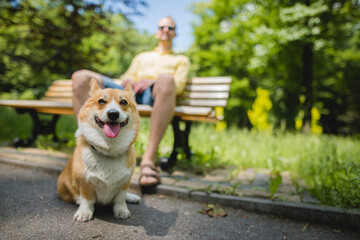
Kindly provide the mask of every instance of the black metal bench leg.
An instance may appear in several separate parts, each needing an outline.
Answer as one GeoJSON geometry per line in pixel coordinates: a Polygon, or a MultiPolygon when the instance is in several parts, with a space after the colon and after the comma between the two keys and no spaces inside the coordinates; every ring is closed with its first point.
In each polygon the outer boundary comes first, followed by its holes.
{"type": "Polygon", "coordinates": [[[47,123],[42,122],[39,117],[37,112],[35,110],[31,109],[18,109],[17,112],[21,114],[25,113],[29,113],[31,117],[33,124],[33,128],[32,133],[29,138],[28,138],[24,140],[19,138],[15,138],[13,141],[13,146],[17,148],[18,147],[27,147],[33,144],[39,134],[53,134],[54,138],[53,139],[54,141],[58,141],[58,138],[55,131],[56,129],[56,124],[60,116],[61,115],[53,115],[51,121],[47,123]]]}
{"type": "Polygon", "coordinates": [[[53,115],[52,119],[48,125],[47,133],[45,134],[52,134],[53,136],[53,141],[57,142],[61,141],[60,140],[57,135],[56,132],[56,125],[60,117],[60,115],[53,115]]]}
{"type": "Polygon", "coordinates": [[[170,156],[171,157],[165,157],[160,159],[160,166],[162,170],[170,172],[171,170],[174,166],[175,165],[178,158],[178,153],[185,153],[186,156],[189,161],[191,156],[191,151],[189,145],[189,136],[191,128],[191,123],[193,122],[187,121],[185,123],[185,129],[183,130],[180,129],[180,121],[181,121],[179,117],[174,117],[172,121],[172,125],[174,134],[174,143],[173,150],[170,156]]]}
{"type": "Polygon", "coordinates": [[[187,160],[190,160],[191,154],[192,156],[191,150],[189,144],[189,136],[191,128],[192,122],[190,121],[185,121],[185,129],[182,131],[181,132],[183,136],[182,152],[185,153],[187,160]]]}

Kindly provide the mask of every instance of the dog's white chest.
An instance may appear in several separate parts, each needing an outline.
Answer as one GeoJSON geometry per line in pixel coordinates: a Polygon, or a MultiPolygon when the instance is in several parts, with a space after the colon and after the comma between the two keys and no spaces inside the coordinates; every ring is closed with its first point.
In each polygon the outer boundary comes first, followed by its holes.
{"type": "Polygon", "coordinates": [[[95,186],[97,202],[104,204],[107,204],[113,202],[114,198],[119,191],[121,191],[124,184],[128,183],[131,176],[132,170],[131,168],[127,168],[126,163],[126,153],[117,158],[105,156],[100,154],[93,150],[89,148],[85,148],[82,153],[82,158],[85,165],[86,178],[89,182],[95,186]]]}

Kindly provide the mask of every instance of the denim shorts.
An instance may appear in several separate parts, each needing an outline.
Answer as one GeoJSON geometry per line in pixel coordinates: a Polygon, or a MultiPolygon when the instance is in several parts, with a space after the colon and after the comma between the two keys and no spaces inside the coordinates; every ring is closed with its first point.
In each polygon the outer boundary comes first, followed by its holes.
{"type": "MultiPolygon", "coordinates": [[[[141,93],[136,94],[135,99],[136,97],[136,102],[139,104],[143,104],[153,106],[154,102],[154,98],[152,96],[153,84],[147,88],[141,93]]],[[[101,78],[103,82],[104,88],[108,88],[119,89],[123,90],[125,88],[122,86],[117,84],[110,78],[106,76],[102,75],[101,74],[101,78]]]]}

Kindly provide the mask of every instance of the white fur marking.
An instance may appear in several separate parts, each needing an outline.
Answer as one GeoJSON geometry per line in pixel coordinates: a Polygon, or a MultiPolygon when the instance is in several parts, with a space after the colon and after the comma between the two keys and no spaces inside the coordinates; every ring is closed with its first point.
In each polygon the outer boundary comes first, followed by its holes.
{"type": "Polygon", "coordinates": [[[140,203],[141,198],[137,195],[132,193],[127,192],[126,198],[126,202],[135,204],[136,203],[140,203]]]}
{"type": "Polygon", "coordinates": [[[92,219],[94,211],[94,205],[96,201],[95,199],[91,200],[87,200],[80,195],[79,200],[78,198],[79,203],[79,207],[74,216],[74,220],[84,222],[89,221],[92,219]]]}
{"type": "Polygon", "coordinates": [[[114,208],[113,206],[114,216],[116,218],[125,219],[130,217],[131,215],[131,214],[127,207],[126,202],[127,191],[119,191],[117,195],[114,202],[114,208]]]}
{"type": "Polygon", "coordinates": [[[83,135],[88,143],[93,146],[104,155],[109,156],[116,156],[125,153],[129,148],[130,144],[134,138],[136,134],[136,129],[126,126],[120,130],[120,132],[117,137],[113,138],[109,138],[104,134],[103,130],[99,128],[95,128],[90,124],[86,122],[79,122],[79,128],[77,134],[83,135]]]}

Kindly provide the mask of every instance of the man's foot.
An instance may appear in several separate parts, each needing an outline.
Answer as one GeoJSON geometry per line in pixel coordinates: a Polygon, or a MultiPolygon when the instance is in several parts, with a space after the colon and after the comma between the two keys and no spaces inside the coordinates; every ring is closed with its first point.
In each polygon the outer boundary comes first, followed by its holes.
{"type": "Polygon", "coordinates": [[[140,168],[141,168],[140,178],[139,179],[139,183],[141,190],[143,194],[156,194],[157,190],[156,186],[160,183],[160,176],[155,166],[151,163],[152,164],[141,164],[140,168]]]}
{"type": "Polygon", "coordinates": [[[154,165],[150,164],[142,164],[140,167],[141,171],[139,181],[140,187],[150,187],[158,185],[160,182],[160,177],[159,173],[157,169],[154,165]]]}

